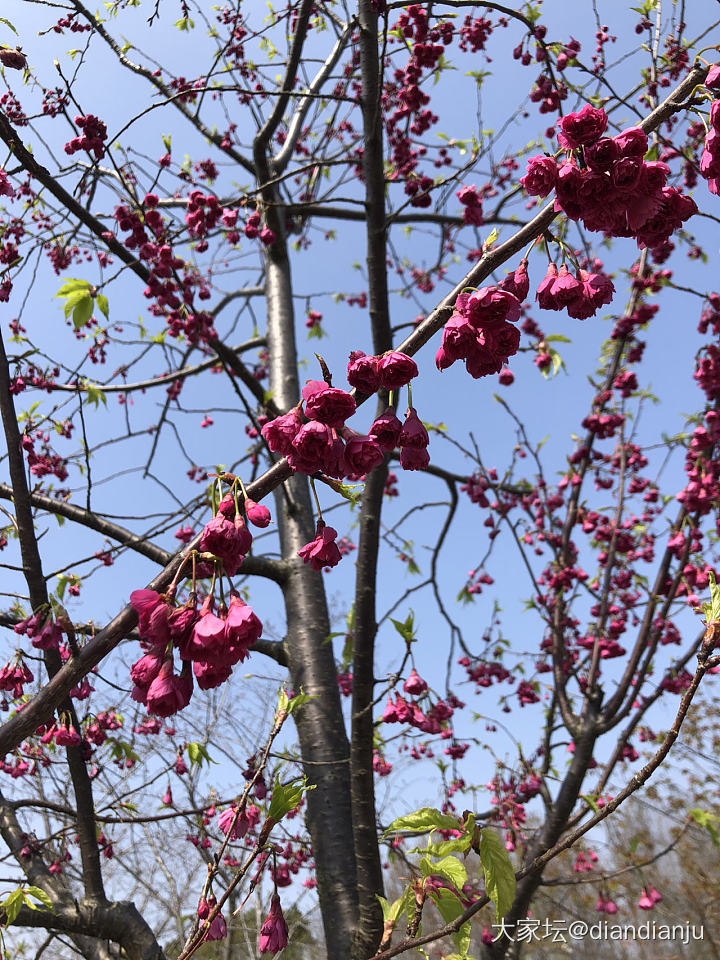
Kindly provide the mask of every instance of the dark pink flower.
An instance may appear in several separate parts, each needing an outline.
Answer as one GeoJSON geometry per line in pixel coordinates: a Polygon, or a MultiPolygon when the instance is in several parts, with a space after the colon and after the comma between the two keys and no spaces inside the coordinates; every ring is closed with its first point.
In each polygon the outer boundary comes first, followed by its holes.
{"type": "Polygon", "coordinates": [[[360,477],[367,473],[382,462],[384,456],[383,451],[376,439],[371,436],[357,434],[347,428],[344,434],[345,443],[344,454],[346,463],[351,475],[355,477],[360,477]]]}
{"type": "Polygon", "coordinates": [[[429,443],[429,436],[427,431],[417,414],[415,408],[411,407],[407,411],[405,421],[402,428],[398,442],[401,448],[407,447],[418,448],[426,448],[429,443]]]}
{"type": "Polygon", "coordinates": [[[713,64],[708,71],[705,81],[705,86],[709,88],[716,89],[720,87],[720,64],[713,64]]]}
{"type": "Polygon", "coordinates": [[[528,263],[527,259],[523,258],[515,271],[507,275],[499,285],[502,290],[509,292],[515,296],[520,303],[527,297],[529,290],[529,278],[527,269],[528,263]]]}
{"type": "Polygon", "coordinates": [[[415,668],[413,667],[409,676],[403,685],[403,691],[412,696],[418,696],[426,692],[428,688],[428,685],[426,681],[420,677],[415,668]]]}
{"type": "Polygon", "coordinates": [[[630,192],[636,189],[643,173],[643,162],[641,158],[635,157],[623,157],[612,165],[611,176],[612,183],[616,190],[630,192]]]}
{"type": "Polygon", "coordinates": [[[269,509],[265,506],[257,503],[251,499],[245,498],[244,505],[247,517],[250,523],[259,528],[265,528],[271,523],[271,515],[269,509]]]}
{"type": "Polygon", "coordinates": [[[237,816],[237,809],[234,805],[218,815],[218,827],[231,841],[240,839],[246,835],[251,825],[250,821],[244,811],[237,816]]]}
{"type": "Polygon", "coordinates": [[[157,676],[151,683],[146,696],[146,703],[148,711],[158,716],[165,717],[172,715],[185,708],[188,704],[192,694],[192,676],[186,663],[183,667],[181,675],[174,674],[172,659],[167,659],[163,664],[157,676]]]}
{"type": "Polygon", "coordinates": [[[338,428],[343,426],[345,421],[355,413],[356,406],[354,398],[350,394],[343,390],[327,386],[323,381],[308,381],[303,389],[302,394],[305,401],[305,413],[308,418],[322,423],[328,426],[338,428]]]}
{"type": "MultiPolygon", "coordinates": [[[[224,939],[227,935],[227,928],[225,919],[220,912],[211,922],[209,927],[203,938],[204,941],[212,941],[224,939]]],[[[210,911],[216,906],[216,898],[211,896],[207,902],[205,917],[209,916],[210,911]]],[[[200,916],[200,907],[198,910],[198,916],[200,916]]]]}
{"type": "Polygon", "coordinates": [[[391,351],[378,358],[378,376],[382,387],[389,391],[398,389],[407,384],[418,375],[418,369],[416,363],[409,355],[396,351],[391,351]]]}
{"type": "Polygon", "coordinates": [[[595,143],[584,148],[584,158],[587,165],[591,170],[598,172],[607,172],[619,158],[621,152],[620,147],[616,140],[612,138],[602,138],[595,143]]]}
{"type": "Polygon", "coordinates": [[[587,104],[578,112],[569,114],[557,120],[558,134],[558,141],[561,147],[570,150],[574,150],[581,146],[595,143],[606,130],[608,123],[608,117],[604,110],[595,108],[587,104]]]}
{"type": "Polygon", "coordinates": [[[527,173],[519,181],[530,196],[546,197],[555,187],[558,175],[558,167],[554,158],[546,156],[537,156],[527,159],[527,173]]]}
{"type": "Polygon", "coordinates": [[[163,664],[163,660],[162,656],[151,654],[147,654],[138,661],[132,665],[130,673],[131,679],[133,683],[140,687],[148,688],[152,682],[158,675],[163,664]]]}
{"type": "Polygon", "coordinates": [[[428,466],[430,462],[430,458],[426,448],[422,448],[402,447],[400,455],[400,464],[403,469],[411,471],[418,470],[425,470],[428,466]]]}
{"type": "Polygon", "coordinates": [[[234,662],[246,660],[249,650],[262,635],[263,627],[261,622],[250,607],[234,592],[231,597],[225,622],[225,636],[231,651],[234,662]]]}
{"type": "Polygon", "coordinates": [[[641,898],[639,900],[637,905],[640,909],[648,911],[654,909],[655,903],[651,897],[648,894],[647,890],[644,888],[641,898]]]}
{"type": "Polygon", "coordinates": [[[370,395],[377,391],[380,386],[380,381],[378,373],[378,356],[368,356],[362,351],[357,350],[350,353],[347,369],[347,377],[349,384],[364,394],[370,395]]]}
{"type": "Polygon", "coordinates": [[[541,282],[536,291],[536,300],[541,309],[556,310],[562,309],[562,305],[557,303],[553,295],[552,290],[554,284],[558,276],[557,266],[553,263],[549,263],[545,277],[541,282]]]}
{"type": "Polygon", "coordinates": [[[331,456],[334,437],[332,429],[328,426],[317,421],[313,421],[303,425],[297,434],[288,453],[288,461],[293,470],[311,475],[321,469],[331,456]]]}
{"type": "Polygon", "coordinates": [[[454,316],[459,314],[467,319],[473,326],[477,328],[499,324],[505,321],[515,321],[519,317],[521,305],[517,297],[508,291],[495,286],[482,288],[469,294],[461,293],[456,299],[454,316]]]}
{"type": "Polygon", "coordinates": [[[63,723],[57,727],[54,738],[57,745],[62,746],[78,746],[81,742],[81,738],[74,726],[69,727],[63,723]]]}
{"type": "Polygon", "coordinates": [[[390,723],[397,722],[398,718],[397,711],[391,699],[390,695],[388,695],[388,699],[381,718],[383,722],[390,723]]]}
{"type": "Polygon", "coordinates": [[[234,523],[221,514],[219,514],[207,523],[202,533],[199,548],[202,552],[208,552],[222,560],[224,569],[229,576],[233,576],[237,571],[249,549],[252,539],[241,517],[237,516],[234,523]]]}
{"type": "Polygon", "coordinates": [[[298,555],[303,559],[304,563],[309,563],[313,570],[319,572],[326,567],[334,567],[340,562],[341,554],[335,542],[337,535],[337,531],[325,525],[324,521],[318,520],[315,539],[309,542],[298,551],[298,555]]]}
{"type": "Polygon", "coordinates": [[[141,637],[156,645],[166,644],[170,638],[168,622],[168,617],[170,610],[167,603],[156,591],[143,589],[134,591],[130,595],[130,604],[138,615],[138,628],[141,637]]]}
{"type": "Polygon", "coordinates": [[[578,279],[570,274],[566,265],[562,263],[558,275],[553,282],[550,288],[550,294],[554,302],[560,306],[560,308],[577,297],[582,290],[582,284],[578,279]]]}
{"type": "Polygon", "coordinates": [[[226,641],[226,621],[212,612],[213,597],[207,596],[203,603],[189,637],[178,645],[179,652],[183,660],[214,660],[221,657],[226,641]]]}
{"type": "Polygon", "coordinates": [[[505,367],[500,372],[498,375],[498,382],[503,385],[507,386],[511,385],[514,381],[514,375],[509,368],[505,367]]]}
{"type": "Polygon", "coordinates": [[[621,132],[613,138],[618,147],[622,156],[627,157],[636,157],[642,159],[648,150],[648,139],[646,134],[640,127],[633,127],[621,132]]]}
{"type": "Polygon", "coordinates": [[[394,407],[388,407],[383,413],[375,419],[369,430],[369,436],[377,442],[383,452],[388,452],[394,450],[397,445],[402,427],[402,423],[396,416],[394,407]]]}
{"type": "Polygon", "coordinates": [[[262,960],[268,957],[273,957],[288,945],[288,928],[283,915],[278,894],[273,894],[270,909],[261,927],[258,946],[262,960]]]}
{"type": "Polygon", "coordinates": [[[192,665],[192,670],[199,689],[206,690],[216,688],[229,679],[232,672],[232,665],[225,661],[211,661],[195,660],[192,665]]]}
{"type": "Polygon", "coordinates": [[[467,318],[461,314],[453,314],[443,328],[442,344],[443,356],[448,359],[451,363],[459,359],[465,359],[476,347],[477,330],[467,318]]]}
{"type": "Polygon", "coordinates": [[[583,175],[574,160],[570,160],[562,164],[558,172],[554,206],[556,211],[563,211],[571,219],[578,220],[582,213],[582,207],[579,200],[579,193],[583,180],[583,175]]]}
{"type": "Polygon", "coordinates": [[[291,451],[293,441],[303,425],[302,415],[299,408],[295,407],[286,414],[280,416],[269,422],[262,427],[261,432],[271,451],[286,457],[291,451]]]}
{"type": "Polygon", "coordinates": [[[456,196],[461,204],[466,207],[480,207],[482,202],[481,198],[478,194],[475,187],[464,186],[456,192],[456,196]]]}

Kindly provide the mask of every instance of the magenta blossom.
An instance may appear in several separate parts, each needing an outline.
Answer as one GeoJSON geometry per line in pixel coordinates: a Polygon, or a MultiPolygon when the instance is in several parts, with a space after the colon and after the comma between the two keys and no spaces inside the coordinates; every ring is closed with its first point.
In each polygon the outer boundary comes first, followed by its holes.
{"type": "Polygon", "coordinates": [[[412,696],[418,696],[426,692],[428,688],[427,682],[419,675],[414,667],[413,667],[409,676],[403,685],[403,691],[412,696]]]}
{"type": "Polygon", "coordinates": [[[288,928],[284,918],[278,894],[273,894],[270,909],[261,927],[258,945],[261,958],[273,957],[288,945],[288,928]]]}
{"type": "MultiPolygon", "coordinates": [[[[211,922],[203,938],[204,941],[223,940],[227,935],[227,924],[220,911],[211,922]]],[[[204,908],[204,916],[200,915],[203,904],[202,900],[198,910],[198,915],[200,919],[206,919],[211,911],[215,908],[217,902],[214,896],[210,896],[204,908]]]]}
{"type": "Polygon", "coordinates": [[[402,468],[409,471],[424,470],[429,466],[430,458],[427,449],[423,448],[402,447],[400,457],[400,463],[402,468]]]}
{"type": "Polygon", "coordinates": [[[328,386],[324,381],[311,381],[307,382],[302,391],[302,395],[305,402],[305,412],[307,417],[312,420],[318,421],[328,426],[338,428],[343,426],[345,421],[355,413],[356,405],[352,396],[346,391],[328,386]]]}
{"type": "Polygon", "coordinates": [[[574,150],[581,146],[595,143],[607,129],[608,117],[604,110],[595,108],[587,104],[578,112],[568,114],[557,121],[558,133],[558,141],[561,147],[570,150],[574,150]]]}
{"type": "Polygon", "coordinates": [[[346,428],[344,435],[346,441],[344,453],[347,466],[352,476],[359,477],[367,473],[383,461],[383,451],[377,440],[371,436],[358,434],[346,428]]]}
{"type": "Polygon", "coordinates": [[[347,377],[349,384],[362,393],[370,395],[377,391],[380,386],[380,381],[378,373],[378,356],[367,356],[363,351],[357,350],[350,353],[347,368],[347,377]]]}
{"type": "Polygon", "coordinates": [[[295,407],[286,414],[280,416],[269,422],[262,427],[261,432],[271,451],[286,457],[292,449],[292,443],[303,424],[302,415],[299,408],[295,407]]]}
{"type": "Polygon", "coordinates": [[[558,171],[557,164],[554,158],[546,156],[537,156],[527,159],[527,173],[519,181],[530,196],[546,197],[555,187],[557,181],[558,171]]]}
{"type": "Polygon", "coordinates": [[[398,389],[407,384],[418,375],[418,369],[416,363],[410,356],[398,351],[390,351],[379,358],[377,368],[380,385],[388,391],[398,389]]]}
{"type": "Polygon", "coordinates": [[[371,426],[369,432],[369,436],[377,442],[383,452],[388,452],[393,450],[397,445],[402,427],[401,421],[397,418],[394,407],[388,407],[383,414],[377,417],[371,426]]]}
{"type": "Polygon", "coordinates": [[[170,716],[185,708],[191,699],[193,686],[192,674],[189,669],[189,665],[185,664],[180,675],[174,673],[172,659],[167,659],[163,664],[157,676],[151,683],[146,696],[146,704],[149,712],[162,717],[170,716]]]}
{"type": "Polygon", "coordinates": [[[407,409],[406,418],[401,431],[399,439],[399,443],[400,447],[425,448],[429,445],[429,436],[427,431],[417,414],[415,408],[411,407],[407,409]]]}
{"type": "Polygon", "coordinates": [[[247,517],[250,523],[259,528],[265,528],[271,523],[271,515],[269,510],[266,506],[256,503],[253,499],[245,498],[244,505],[247,517]]]}
{"type": "Polygon", "coordinates": [[[341,554],[335,542],[337,535],[337,530],[327,526],[321,519],[317,523],[316,537],[300,549],[298,553],[305,563],[309,563],[314,571],[320,572],[323,568],[336,566],[341,558],[341,554]]]}
{"type": "Polygon", "coordinates": [[[262,635],[263,627],[261,622],[250,607],[240,597],[237,593],[233,593],[231,597],[227,615],[224,623],[226,640],[229,646],[229,652],[234,663],[245,660],[249,650],[262,635]]]}

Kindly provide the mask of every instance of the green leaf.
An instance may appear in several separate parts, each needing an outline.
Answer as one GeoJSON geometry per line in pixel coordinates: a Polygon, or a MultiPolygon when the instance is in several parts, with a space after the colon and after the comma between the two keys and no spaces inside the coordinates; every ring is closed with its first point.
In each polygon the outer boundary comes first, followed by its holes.
{"type": "Polygon", "coordinates": [[[391,618],[391,621],[397,631],[400,635],[407,643],[411,643],[415,638],[414,613],[411,609],[404,622],[399,621],[391,618]]]}
{"type": "Polygon", "coordinates": [[[547,342],[556,342],[571,343],[572,341],[566,336],[559,334],[550,334],[552,335],[545,336],[544,339],[547,342]]]}
{"type": "Polygon", "coordinates": [[[459,829],[458,819],[445,814],[434,808],[424,807],[396,819],[389,825],[384,834],[386,838],[390,833],[405,830],[419,832],[428,832],[438,829],[459,829]]]}
{"type": "Polygon", "coordinates": [[[541,372],[545,379],[550,379],[554,378],[563,364],[562,359],[559,353],[553,349],[549,349],[548,352],[552,361],[552,369],[542,368],[541,372]]]}
{"type": "Polygon", "coordinates": [[[205,745],[198,742],[192,742],[187,745],[188,756],[191,762],[191,766],[196,765],[201,766],[204,761],[209,765],[214,762],[210,756],[205,745]]]}
{"type": "Polygon", "coordinates": [[[493,228],[493,229],[484,242],[482,246],[484,253],[490,250],[497,240],[499,236],[499,232],[497,228],[493,228]]]}
{"type": "Polygon", "coordinates": [[[707,621],[720,619],[720,587],[717,585],[714,573],[710,572],[708,577],[709,581],[710,595],[710,602],[705,602],[702,606],[702,611],[707,621]]]}
{"type": "Polygon", "coordinates": [[[64,306],[64,314],[65,318],[68,318],[70,314],[79,303],[89,297],[89,295],[86,291],[80,290],[75,290],[66,295],[66,302],[64,306]]]}
{"type": "Polygon", "coordinates": [[[400,898],[396,900],[391,904],[384,898],[376,894],[376,897],[380,904],[383,912],[384,924],[390,923],[394,924],[406,908],[412,892],[410,887],[407,887],[400,898]]]}
{"type": "Polygon", "coordinates": [[[4,901],[0,902],[0,909],[5,913],[5,927],[13,923],[19,913],[24,901],[23,889],[20,887],[12,892],[4,901]]]}
{"type": "Polygon", "coordinates": [[[280,821],[285,815],[299,804],[302,798],[303,794],[314,787],[307,784],[307,780],[305,776],[297,778],[284,785],[276,778],[273,788],[268,815],[273,820],[280,821]]]}
{"type": "MultiPolygon", "coordinates": [[[[453,892],[445,888],[440,888],[436,890],[431,890],[429,894],[445,922],[450,923],[462,914],[465,908],[463,904],[453,892]]],[[[467,957],[467,953],[470,942],[471,925],[469,920],[461,926],[460,930],[452,934],[452,940],[461,958],[467,957]]]]}
{"type": "Polygon", "coordinates": [[[95,300],[97,306],[100,311],[107,320],[109,320],[109,306],[108,301],[106,296],[102,294],[97,294],[95,300]]]}
{"type": "Polygon", "coordinates": [[[706,829],[709,833],[713,843],[716,847],[720,845],[720,834],[717,824],[720,823],[720,818],[711,812],[705,811],[699,808],[694,808],[688,812],[692,819],[700,826],[706,829]]]}
{"type": "Polygon", "coordinates": [[[314,698],[313,696],[305,694],[301,687],[299,693],[289,699],[287,693],[284,688],[280,690],[278,701],[278,712],[283,710],[290,714],[314,698]]]}
{"type": "Polygon", "coordinates": [[[31,886],[23,889],[23,899],[27,906],[34,910],[40,909],[32,900],[33,899],[40,902],[48,911],[55,912],[51,900],[47,893],[38,887],[31,886]]]}
{"type": "Polygon", "coordinates": [[[480,836],[480,856],[484,872],[486,892],[493,902],[497,918],[503,917],[507,912],[512,904],[515,895],[516,883],[513,867],[506,849],[497,833],[490,829],[482,829],[480,836]]]}
{"type": "Polygon", "coordinates": [[[17,31],[13,24],[7,19],[3,17],[0,17],[0,23],[4,24],[12,30],[12,32],[18,35],[17,31]]]}
{"type": "Polygon", "coordinates": [[[107,397],[101,387],[85,379],[81,384],[82,389],[87,393],[87,401],[97,407],[101,401],[107,407],[107,397]]]}
{"type": "Polygon", "coordinates": [[[600,808],[595,797],[589,795],[585,795],[581,794],[581,798],[587,803],[595,814],[599,813],[600,808]]]}
{"type": "Polygon", "coordinates": [[[89,293],[91,285],[87,280],[77,279],[70,278],[65,281],[58,292],[54,297],[66,297],[75,292],[81,291],[85,293],[89,293]]]}
{"type": "MultiPolygon", "coordinates": [[[[93,300],[88,294],[77,302],[73,310],[73,325],[75,330],[79,330],[86,325],[92,316],[93,310],[93,300]]],[[[67,311],[67,303],[66,308],[67,311]]]]}
{"type": "Polygon", "coordinates": [[[465,852],[470,846],[472,838],[470,834],[466,832],[463,836],[451,839],[429,843],[425,850],[429,855],[440,857],[444,857],[453,852],[465,852]]]}
{"type": "Polygon", "coordinates": [[[467,881],[467,872],[462,862],[453,856],[448,856],[438,861],[433,861],[428,857],[422,857],[420,861],[420,866],[424,876],[428,876],[434,874],[441,876],[455,887],[460,892],[467,881]]]}

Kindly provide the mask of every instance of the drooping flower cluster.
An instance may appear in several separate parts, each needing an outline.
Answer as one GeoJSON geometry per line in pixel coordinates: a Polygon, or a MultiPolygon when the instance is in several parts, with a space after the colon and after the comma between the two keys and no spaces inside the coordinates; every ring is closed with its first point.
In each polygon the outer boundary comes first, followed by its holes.
{"type": "Polygon", "coordinates": [[[71,155],[81,150],[92,151],[98,160],[102,159],[105,153],[104,142],[107,138],[107,131],[105,123],[95,116],[89,114],[85,116],[75,116],[75,122],[82,131],[82,135],[71,139],[64,147],[65,153],[71,155]]]}
{"type": "Polygon", "coordinates": [[[559,164],[547,155],[528,159],[527,174],[520,180],[530,195],[544,197],[555,189],[555,210],[564,212],[571,220],[581,220],[586,229],[614,237],[635,237],[640,248],[658,248],[698,210],[694,201],[666,183],[670,168],[663,162],[643,160],[648,148],[647,134],[639,127],[630,128],[611,138],[603,136],[608,124],[606,112],[586,104],[579,112],[566,115],[557,121],[559,144],[573,154],[559,164]]]}
{"type": "Polygon", "coordinates": [[[17,634],[30,636],[32,645],[38,649],[46,650],[53,649],[58,649],[63,637],[62,630],[49,609],[45,606],[24,620],[14,625],[14,630],[17,634]]]}
{"type": "Polygon", "coordinates": [[[566,265],[561,265],[559,272],[555,263],[550,263],[545,277],[538,287],[536,298],[539,306],[543,309],[558,311],[566,309],[569,316],[578,319],[585,319],[595,315],[598,308],[611,302],[615,291],[611,278],[605,274],[591,273],[581,268],[575,277],[569,271],[566,265]]]}
{"type": "MultiPolygon", "coordinates": [[[[407,429],[404,444],[400,439],[403,428],[392,407],[375,420],[367,434],[359,434],[344,423],[356,412],[356,402],[351,394],[319,380],[308,380],[303,388],[301,404],[264,425],[261,432],[271,450],[287,458],[293,471],[311,475],[319,471],[337,479],[359,479],[381,463],[385,453],[393,450],[397,445],[427,448],[427,442],[417,443],[418,432],[410,433],[415,421],[406,422],[407,429]]],[[[391,392],[408,384],[419,372],[413,358],[397,351],[391,351],[381,356],[367,356],[361,351],[353,351],[347,369],[348,381],[360,392],[369,396],[381,388],[391,392]]],[[[407,455],[404,469],[424,468],[415,464],[425,460],[425,456],[415,457],[407,455]]]]}
{"type": "MultiPolygon", "coordinates": [[[[512,323],[519,318],[521,302],[514,292],[497,286],[482,288],[469,294],[463,293],[458,296],[453,314],[444,327],[442,342],[435,359],[439,371],[448,368],[457,360],[464,360],[468,371],[473,378],[480,378],[500,371],[510,357],[516,353],[519,345],[520,332],[512,323]]],[[[508,279],[508,285],[524,282],[512,273],[508,279]]]]}
{"type": "Polygon", "coordinates": [[[135,590],[130,597],[131,604],[138,614],[140,635],[145,643],[147,652],[131,667],[131,678],[134,684],[132,698],[146,706],[149,712],[162,717],[170,716],[188,705],[193,692],[193,674],[200,689],[209,689],[219,685],[230,677],[233,666],[247,658],[250,649],[262,634],[262,624],[249,606],[233,591],[228,608],[220,606],[216,615],[213,611],[213,598],[208,596],[198,611],[194,597],[183,606],[176,607],[168,597],[151,590],[135,590]],[[175,672],[174,655],[176,649],[183,664],[179,674],[175,672]]]}

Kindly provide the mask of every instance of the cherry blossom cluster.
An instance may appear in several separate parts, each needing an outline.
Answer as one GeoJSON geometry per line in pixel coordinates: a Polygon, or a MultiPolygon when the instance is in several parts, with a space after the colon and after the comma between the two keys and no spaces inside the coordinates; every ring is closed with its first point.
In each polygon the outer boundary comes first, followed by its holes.
{"type": "Polygon", "coordinates": [[[229,678],[235,665],[247,658],[250,649],[262,633],[262,625],[250,607],[245,604],[237,593],[232,592],[229,606],[220,605],[217,615],[213,611],[213,596],[206,597],[199,610],[194,599],[179,607],[173,605],[168,597],[151,590],[135,590],[129,599],[138,616],[140,634],[147,651],[131,668],[131,678],[134,684],[132,698],[146,706],[149,712],[162,717],[169,716],[188,706],[193,690],[193,674],[200,689],[206,690],[218,686],[229,678]],[[182,664],[180,674],[174,672],[173,650],[178,651],[182,664]]]}
{"type": "Polygon", "coordinates": [[[694,201],[666,183],[670,168],[664,162],[643,160],[648,150],[648,137],[640,127],[630,128],[611,138],[602,137],[608,126],[608,117],[605,111],[586,104],[579,112],[566,115],[557,121],[559,144],[571,154],[559,164],[552,156],[538,156],[528,159],[527,172],[521,181],[529,195],[544,197],[555,189],[555,209],[564,212],[571,220],[581,220],[586,229],[614,237],[635,237],[640,248],[656,248],[665,243],[673,232],[698,211],[694,201]]]}
{"type": "MultiPolygon", "coordinates": [[[[301,403],[287,413],[265,424],[261,432],[271,451],[286,457],[293,471],[311,475],[319,471],[337,479],[360,479],[381,463],[385,454],[399,446],[401,450],[401,466],[407,470],[425,469],[429,463],[427,431],[412,405],[408,408],[404,424],[398,419],[392,406],[375,420],[367,434],[358,434],[344,423],[356,412],[356,402],[351,394],[320,380],[310,380],[303,386],[301,403]]],[[[351,353],[347,371],[348,381],[361,393],[369,395],[381,388],[390,391],[398,390],[418,374],[417,366],[412,358],[397,351],[390,351],[381,356],[367,356],[361,350],[351,353]]],[[[328,542],[327,528],[319,537],[328,542]]]]}
{"type": "Polygon", "coordinates": [[[92,114],[82,116],[75,116],[75,123],[83,132],[81,136],[73,137],[64,147],[65,153],[71,155],[82,150],[93,152],[97,160],[102,159],[105,154],[105,148],[104,143],[107,138],[107,131],[105,123],[92,114]]]}
{"type": "MultiPolygon", "coordinates": [[[[417,700],[408,700],[400,694],[396,692],[394,702],[390,694],[381,718],[384,723],[406,723],[430,735],[439,735],[443,739],[450,739],[454,734],[447,726],[447,722],[453,715],[456,708],[465,705],[453,697],[433,703],[424,712],[417,700]]],[[[403,692],[411,697],[419,698],[429,696],[427,683],[413,667],[403,686],[403,692]]]]}
{"type": "Polygon", "coordinates": [[[615,290],[611,277],[601,273],[591,273],[579,268],[576,277],[572,275],[564,263],[558,272],[556,264],[550,263],[545,277],[537,289],[536,299],[540,308],[557,311],[566,309],[569,316],[576,319],[585,319],[595,315],[599,307],[611,303],[615,290]]]}
{"type": "MultiPolygon", "coordinates": [[[[522,297],[499,286],[485,287],[470,293],[461,293],[457,298],[453,314],[444,327],[441,347],[437,352],[435,361],[439,371],[448,368],[457,360],[464,360],[468,372],[475,379],[499,372],[511,357],[516,353],[519,345],[520,330],[512,324],[519,318],[522,298],[527,294],[527,288],[523,279],[515,288],[522,297]]],[[[512,273],[509,277],[509,283],[516,284],[516,276],[512,273]]]]}

